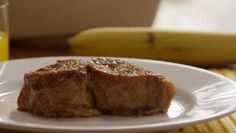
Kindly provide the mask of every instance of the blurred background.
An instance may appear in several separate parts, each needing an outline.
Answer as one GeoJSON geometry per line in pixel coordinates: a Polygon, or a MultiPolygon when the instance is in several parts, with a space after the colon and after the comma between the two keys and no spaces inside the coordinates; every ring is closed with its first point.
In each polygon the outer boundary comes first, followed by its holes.
{"type": "MultiPolygon", "coordinates": [[[[160,42],[163,44],[170,45],[172,49],[183,49],[178,46],[200,45],[199,47],[190,46],[202,52],[203,45],[209,44],[218,49],[214,49],[214,53],[209,56],[209,63],[214,65],[231,64],[236,62],[236,57],[234,53],[236,42],[235,36],[236,30],[236,0],[230,0],[219,1],[211,0],[98,0],[49,0],[45,1],[33,0],[9,0],[9,8],[8,12],[10,35],[10,59],[49,56],[80,55],[89,55],[109,56],[111,55],[101,51],[97,53],[88,51],[76,52],[72,52],[67,49],[79,49],[81,40],[75,41],[70,45],[67,41],[76,34],[88,29],[99,27],[132,27],[136,28],[145,27],[148,33],[151,32],[154,36],[155,46],[160,42]],[[216,55],[216,51],[230,54],[223,58],[219,57],[219,60],[226,60],[219,62],[210,60],[210,58],[216,55]],[[159,31],[164,31],[166,38],[159,40],[155,38],[159,37],[159,31]],[[166,44],[167,40],[174,40],[170,43],[166,44]],[[172,47],[174,43],[179,45],[172,47]],[[75,44],[79,46],[74,48],[75,44]],[[222,45],[226,45],[227,49],[222,45]],[[222,51],[222,46],[224,50],[222,51]]],[[[136,56],[139,58],[146,58],[171,61],[193,65],[200,65],[189,62],[184,62],[185,58],[191,54],[182,55],[178,53],[172,52],[175,55],[181,56],[181,59],[169,59],[169,57],[159,58],[164,55],[140,56],[136,56]]],[[[131,40],[121,38],[118,40],[125,43],[129,41],[135,42],[135,39],[131,40]]],[[[136,57],[121,53],[114,56],[131,57],[136,57]]],[[[199,58],[200,61],[205,58],[195,55],[191,58],[199,58]]],[[[211,48],[207,49],[203,48],[211,54],[211,48]]],[[[82,45],[90,45],[88,41],[82,45]]],[[[208,56],[205,51],[202,56],[208,56]]],[[[87,38],[93,38],[93,34],[87,38]]],[[[112,43],[109,45],[114,45],[114,49],[117,47],[112,43]]],[[[96,48],[90,50],[96,52],[96,48]]]]}
{"type": "Polygon", "coordinates": [[[159,1],[160,0],[150,0],[146,1],[140,0],[98,0],[100,1],[94,0],[49,0],[45,1],[33,0],[10,0],[10,11],[9,11],[11,23],[11,34],[12,38],[20,38],[33,37],[55,35],[59,35],[72,34],[89,28],[105,26],[150,26],[152,23],[155,17],[159,1]]]}
{"type": "MultiPolygon", "coordinates": [[[[125,57],[140,58],[167,61],[186,64],[205,68],[228,77],[236,82],[236,0],[0,0],[0,61],[36,57],[59,56],[102,56],[125,57]]],[[[179,132],[214,132],[236,132],[236,113],[220,119],[218,119],[212,122],[195,125],[180,129],[179,132]]],[[[0,77],[7,63],[0,62],[0,77]]],[[[3,131],[4,133],[9,131],[3,131]]]]}
{"type": "Polygon", "coordinates": [[[45,1],[33,0],[10,0],[9,10],[11,37],[13,39],[35,37],[41,36],[60,35],[73,34],[85,29],[104,26],[119,26],[117,27],[130,26],[135,27],[140,26],[153,27],[158,29],[171,30],[195,31],[218,32],[229,32],[236,33],[236,4],[235,0],[226,0],[222,1],[208,0],[150,0],[143,0],[92,0],[49,0],[45,1]]]}

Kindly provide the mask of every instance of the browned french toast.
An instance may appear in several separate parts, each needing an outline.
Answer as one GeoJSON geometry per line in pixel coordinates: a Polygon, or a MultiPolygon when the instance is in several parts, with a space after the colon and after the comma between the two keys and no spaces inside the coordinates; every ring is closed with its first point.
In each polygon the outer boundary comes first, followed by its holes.
{"type": "Polygon", "coordinates": [[[94,116],[102,114],[111,115],[151,115],[153,114],[167,112],[171,102],[176,92],[174,85],[163,76],[153,72],[144,69],[136,65],[118,59],[104,58],[95,58],[88,62],[85,62],[81,60],[64,60],[40,69],[34,72],[26,73],[24,77],[24,84],[22,89],[18,98],[18,109],[24,111],[30,112],[37,115],[49,117],[71,117],[94,116]]]}
{"type": "Polygon", "coordinates": [[[94,100],[92,95],[92,91],[87,86],[87,76],[88,78],[87,72],[86,63],[80,60],[68,60],[64,61],[59,61],[55,64],[50,65],[40,69],[34,72],[26,73],[24,77],[24,84],[22,89],[18,98],[18,109],[23,111],[32,112],[33,114],[40,115],[48,117],[67,117],[86,116],[90,116],[99,115],[99,111],[94,107],[94,100]]]}
{"type": "Polygon", "coordinates": [[[89,81],[92,86],[94,96],[96,103],[96,107],[107,112],[107,113],[117,115],[149,115],[157,113],[166,112],[175,94],[175,88],[173,84],[164,77],[158,74],[144,69],[138,66],[125,61],[118,60],[106,58],[97,58],[92,60],[88,66],[88,72],[90,75],[89,81]]]}

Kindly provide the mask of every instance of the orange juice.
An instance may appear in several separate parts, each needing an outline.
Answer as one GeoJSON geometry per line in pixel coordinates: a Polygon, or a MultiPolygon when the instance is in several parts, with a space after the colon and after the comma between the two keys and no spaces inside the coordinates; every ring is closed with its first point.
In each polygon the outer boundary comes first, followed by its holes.
{"type": "Polygon", "coordinates": [[[0,31],[0,61],[5,60],[7,60],[9,57],[9,52],[8,39],[8,35],[4,32],[0,31]]]}

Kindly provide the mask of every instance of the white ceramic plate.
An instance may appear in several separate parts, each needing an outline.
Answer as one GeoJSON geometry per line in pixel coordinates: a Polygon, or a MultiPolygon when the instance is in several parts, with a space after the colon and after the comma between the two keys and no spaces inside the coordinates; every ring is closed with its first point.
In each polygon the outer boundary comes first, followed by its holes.
{"type": "MultiPolygon", "coordinates": [[[[23,77],[24,73],[37,69],[46,65],[54,63],[57,59],[79,58],[77,57],[54,57],[52,58],[39,58],[9,61],[9,62],[0,62],[0,128],[22,130],[52,132],[52,131],[63,132],[135,132],[168,130],[217,118],[217,117],[221,117],[236,110],[236,84],[232,81],[224,77],[205,70],[189,66],[165,62],[154,61],[150,60],[132,59],[125,58],[123,59],[137,64],[147,69],[159,72],[159,73],[164,75],[176,85],[177,89],[177,93],[169,109],[167,114],[163,114],[141,117],[117,117],[107,116],[87,118],[50,119],[38,117],[32,115],[24,112],[17,111],[16,100],[23,83],[23,77]]],[[[90,58],[88,57],[80,57],[86,61],[90,58]]]]}

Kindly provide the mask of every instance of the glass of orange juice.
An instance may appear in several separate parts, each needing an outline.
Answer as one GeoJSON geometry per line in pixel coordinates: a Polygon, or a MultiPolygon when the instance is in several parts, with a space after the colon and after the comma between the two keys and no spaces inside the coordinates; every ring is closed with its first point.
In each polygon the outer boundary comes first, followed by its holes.
{"type": "Polygon", "coordinates": [[[0,61],[7,60],[9,57],[9,43],[8,26],[8,15],[7,11],[8,5],[8,0],[0,0],[0,61]]]}

